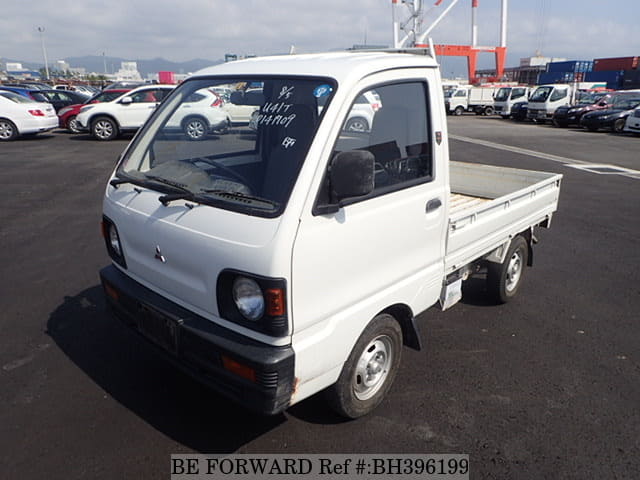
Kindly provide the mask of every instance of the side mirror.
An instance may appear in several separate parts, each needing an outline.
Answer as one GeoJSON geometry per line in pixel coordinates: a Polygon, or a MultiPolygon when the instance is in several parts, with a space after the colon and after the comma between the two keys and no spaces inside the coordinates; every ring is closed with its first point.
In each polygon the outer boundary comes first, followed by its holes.
{"type": "Polygon", "coordinates": [[[328,178],[330,191],[328,203],[317,205],[314,209],[314,213],[323,214],[337,213],[342,205],[342,200],[349,198],[361,197],[369,194],[374,190],[375,170],[375,157],[371,152],[362,150],[339,152],[332,160],[329,167],[328,178]]]}
{"type": "Polygon", "coordinates": [[[374,169],[375,157],[371,152],[364,150],[355,150],[351,151],[341,152],[336,155],[331,163],[329,176],[333,199],[339,203],[343,200],[348,198],[359,197],[367,195],[374,190],[374,169]]]}
{"type": "Polygon", "coordinates": [[[122,98],[120,101],[121,104],[126,105],[131,104],[133,101],[133,99],[129,96],[122,98]]]}

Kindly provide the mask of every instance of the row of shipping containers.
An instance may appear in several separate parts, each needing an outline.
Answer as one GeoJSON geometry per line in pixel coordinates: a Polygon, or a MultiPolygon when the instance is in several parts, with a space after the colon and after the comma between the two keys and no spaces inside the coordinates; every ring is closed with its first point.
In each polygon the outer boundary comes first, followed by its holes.
{"type": "Polygon", "coordinates": [[[640,88],[640,56],[603,58],[591,61],[580,60],[547,63],[546,72],[540,73],[537,84],[567,83],[576,82],[600,82],[604,84],[610,89],[633,89],[640,88]]]}

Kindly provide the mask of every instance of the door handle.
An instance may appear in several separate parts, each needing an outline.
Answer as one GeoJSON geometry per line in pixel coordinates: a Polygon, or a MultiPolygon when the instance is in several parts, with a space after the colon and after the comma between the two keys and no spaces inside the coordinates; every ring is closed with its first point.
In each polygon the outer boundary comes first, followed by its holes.
{"type": "Polygon", "coordinates": [[[426,213],[430,213],[436,210],[442,206],[442,202],[439,198],[435,198],[430,200],[429,200],[426,205],[426,213]]]}

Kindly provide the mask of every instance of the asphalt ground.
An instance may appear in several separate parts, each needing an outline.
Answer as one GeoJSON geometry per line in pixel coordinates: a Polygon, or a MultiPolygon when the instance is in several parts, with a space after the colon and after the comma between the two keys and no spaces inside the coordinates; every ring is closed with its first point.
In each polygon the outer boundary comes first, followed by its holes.
{"type": "Polygon", "coordinates": [[[469,453],[472,479],[637,479],[640,471],[640,252],[640,178],[633,173],[599,174],[569,166],[606,163],[640,171],[640,138],[511,122],[492,117],[465,116],[449,119],[451,159],[558,172],[564,175],[559,211],[549,230],[539,229],[534,261],[515,300],[499,307],[484,300],[482,280],[468,281],[462,302],[444,313],[433,308],[418,317],[424,351],[404,350],[402,367],[390,394],[378,410],[356,421],[345,421],[331,413],[318,395],[273,418],[253,415],[204,388],[167,364],[153,349],[105,314],[97,271],[109,262],[99,231],[101,199],[108,176],[127,140],[99,143],[86,136],[55,132],[0,145],[0,386],[0,479],[143,479],[168,478],[171,453],[469,453]]]}

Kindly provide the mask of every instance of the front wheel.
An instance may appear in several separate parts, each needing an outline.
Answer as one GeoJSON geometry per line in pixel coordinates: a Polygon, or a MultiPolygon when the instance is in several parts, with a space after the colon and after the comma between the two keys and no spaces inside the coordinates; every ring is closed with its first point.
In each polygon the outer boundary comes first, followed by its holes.
{"type": "Polygon", "coordinates": [[[380,404],[390,388],[397,373],[401,361],[402,341],[402,333],[399,323],[389,314],[380,314],[371,321],[359,338],[343,367],[337,382],[325,391],[326,398],[329,404],[337,413],[348,418],[358,418],[372,411],[380,404]]]}
{"type": "Polygon", "coordinates": [[[623,133],[626,122],[626,118],[621,118],[614,121],[612,128],[612,131],[616,133],[623,133]]]}
{"type": "Polygon", "coordinates": [[[454,113],[455,116],[461,116],[464,112],[464,107],[460,106],[459,106],[455,108],[453,113],[454,113]]]}
{"type": "Polygon", "coordinates": [[[75,115],[72,115],[67,121],[67,129],[73,133],[80,133],[81,129],[80,131],[79,125],[77,119],[75,115]]]}
{"type": "Polygon", "coordinates": [[[98,140],[103,141],[109,141],[114,139],[118,134],[118,128],[116,124],[112,119],[105,117],[100,117],[92,122],[91,127],[91,132],[93,137],[98,140]]]}
{"type": "Polygon", "coordinates": [[[500,264],[494,263],[489,263],[487,274],[487,288],[491,297],[498,303],[506,303],[515,296],[520,286],[525,265],[527,264],[529,251],[527,241],[521,236],[517,236],[512,241],[506,256],[504,262],[500,264]]]}
{"type": "Polygon", "coordinates": [[[486,106],[484,110],[484,115],[489,116],[494,114],[494,108],[490,106],[486,106]]]}

